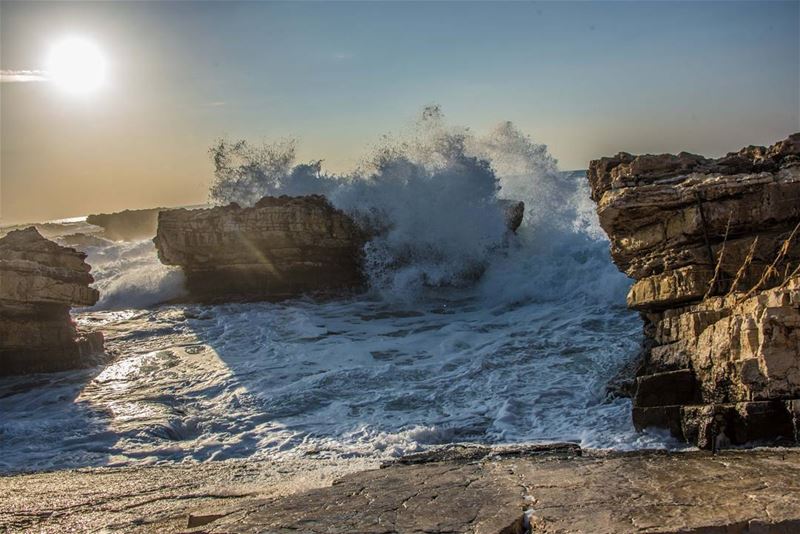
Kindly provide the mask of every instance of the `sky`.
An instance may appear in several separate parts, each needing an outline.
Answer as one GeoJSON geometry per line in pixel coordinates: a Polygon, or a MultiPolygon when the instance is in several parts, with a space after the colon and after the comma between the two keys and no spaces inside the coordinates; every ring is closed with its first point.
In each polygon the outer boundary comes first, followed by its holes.
{"type": "Polygon", "coordinates": [[[440,104],[449,123],[482,132],[508,119],[538,142],[547,144],[563,170],[587,168],[589,160],[623,151],[635,153],[694,152],[714,157],[750,144],[770,144],[800,129],[800,2],[545,2],[541,3],[265,2],[12,2],[0,1],[0,224],[52,219],[132,208],[204,203],[213,172],[207,149],[220,137],[258,142],[297,138],[299,161],[323,159],[325,168],[339,173],[353,167],[385,133],[398,132],[413,121],[425,105],[440,104]],[[49,78],[47,60],[58,43],[75,36],[94,44],[105,62],[105,83],[91,91],[75,94],[49,78]]]}

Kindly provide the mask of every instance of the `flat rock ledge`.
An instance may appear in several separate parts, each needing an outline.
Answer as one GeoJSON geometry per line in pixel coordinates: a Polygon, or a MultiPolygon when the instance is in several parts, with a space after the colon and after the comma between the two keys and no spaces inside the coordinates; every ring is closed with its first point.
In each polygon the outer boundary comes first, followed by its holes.
{"type": "MultiPolygon", "coordinates": [[[[354,472],[330,482],[315,480],[321,487],[288,491],[278,475],[282,463],[226,462],[193,465],[135,468],[105,468],[0,477],[0,530],[50,532],[78,531],[135,532],[250,533],[286,534],[291,533],[467,533],[476,534],[573,533],[577,534],[674,533],[723,534],[788,533],[800,531],[800,449],[727,450],[714,455],[705,451],[613,453],[577,450],[574,446],[559,446],[550,451],[509,448],[503,453],[487,453],[488,448],[464,446],[448,452],[445,460],[430,456],[429,461],[399,462],[383,468],[354,472]]],[[[316,471],[307,466],[309,480],[316,471]]]]}
{"type": "Polygon", "coordinates": [[[0,375],[61,371],[99,363],[103,353],[103,335],[98,332],[87,333],[78,330],[70,317],[71,306],[89,306],[96,303],[99,295],[97,290],[88,286],[93,282],[89,266],[85,261],[86,255],[71,248],[61,246],[41,236],[34,227],[12,231],[0,240],[0,375]]]}
{"type": "Polygon", "coordinates": [[[610,237],[612,257],[619,269],[635,280],[626,299],[629,307],[640,311],[644,322],[645,344],[635,383],[616,388],[633,393],[633,420],[637,428],[664,427],[677,437],[706,449],[753,442],[799,442],[800,418],[800,132],[769,147],[750,146],[715,160],[688,153],[636,156],[625,153],[591,162],[587,176],[602,227],[610,237]]]}

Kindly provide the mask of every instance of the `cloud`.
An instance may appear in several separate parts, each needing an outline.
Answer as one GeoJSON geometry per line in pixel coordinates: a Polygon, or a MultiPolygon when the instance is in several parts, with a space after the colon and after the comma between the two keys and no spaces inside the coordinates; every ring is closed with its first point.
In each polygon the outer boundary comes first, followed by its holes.
{"type": "Polygon", "coordinates": [[[333,54],[333,59],[336,61],[343,61],[353,59],[354,55],[354,54],[350,53],[341,52],[333,54]]]}
{"type": "Polygon", "coordinates": [[[225,106],[227,103],[224,101],[211,101],[213,102],[208,102],[206,105],[209,107],[218,107],[225,106]]]}
{"type": "Polygon", "coordinates": [[[6,83],[7,82],[34,82],[49,81],[45,71],[37,70],[0,70],[0,82],[6,83]]]}

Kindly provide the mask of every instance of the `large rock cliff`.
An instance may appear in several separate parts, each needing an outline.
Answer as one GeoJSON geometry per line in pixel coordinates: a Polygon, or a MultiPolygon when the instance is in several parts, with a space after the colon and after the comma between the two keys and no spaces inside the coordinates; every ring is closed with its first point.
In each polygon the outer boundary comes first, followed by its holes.
{"type": "Polygon", "coordinates": [[[633,422],[640,428],[655,426],[669,428],[674,435],[705,448],[774,438],[797,441],[800,408],[800,227],[800,133],[769,147],[748,147],[715,160],[692,154],[635,156],[625,153],[591,162],[588,177],[602,226],[609,236],[613,261],[634,280],[627,299],[628,306],[641,312],[645,325],[645,347],[634,390],[633,422]]]}
{"type": "Polygon", "coordinates": [[[206,298],[229,297],[278,299],[305,293],[328,293],[350,290],[362,285],[360,262],[365,236],[348,216],[332,207],[323,196],[312,195],[304,197],[265,197],[251,208],[242,208],[235,204],[217,208],[192,210],[180,209],[162,211],[159,215],[157,235],[154,240],[161,260],[164,264],[181,266],[186,274],[188,288],[193,295],[206,298]]]}
{"type": "Polygon", "coordinates": [[[83,306],[93,305],[98,299],[98,291],[88,285],[93,282],[89,265],[84,262],[86,255],[71,248],[63,247],[42,237],[35,228],[12,231],[0,240],[0,375],[60,371],[94,363],[103,351],[103,334],[78,332],[70,316],[70,307],[74,305],[83,306]]]}

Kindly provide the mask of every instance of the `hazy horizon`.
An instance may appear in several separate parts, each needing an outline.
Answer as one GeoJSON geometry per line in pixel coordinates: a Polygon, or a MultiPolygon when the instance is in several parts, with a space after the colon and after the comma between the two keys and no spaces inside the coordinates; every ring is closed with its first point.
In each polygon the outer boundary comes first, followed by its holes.
{"type": "Polygon", "coordinates": [[[136,208],[204,203],[213,174],[207,148],[219,137],[255,141],[297,138],[299,162],[323,159],[325,168],[339,173],[353,168],[383,134],[402,131],[426,104],[440,104],[449,123],[483,132],[508,119],[538,142],[547,144],[563,170],[586,168],[589,160],[621,151],[636,153],[693,152],[715,157],[750,144],[770,144],[800,130],[800,2],[394,3],[272,3],[264,2],[142,3],[1,2],[0,9],[0,220],[4,225],[136,208]],[[53,82],[46,68],[53,46],[73,35],[95,44],[105,64],[105,80],[95,89],[76,94],[53,82]]]}

